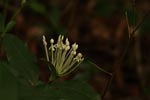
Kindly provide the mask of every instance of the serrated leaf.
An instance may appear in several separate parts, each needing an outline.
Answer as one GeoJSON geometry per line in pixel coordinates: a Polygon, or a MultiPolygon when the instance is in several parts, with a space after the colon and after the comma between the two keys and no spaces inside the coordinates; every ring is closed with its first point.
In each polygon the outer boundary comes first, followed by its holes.
{"type": "Polygon", "coordinates": [[[10,64],[10,67],[9,68],[15,76],[20,78],[21,79],[25,79],[25,80],[33,85],[35,85],[37,83],[38,79],[38,68],[35,57],[30,53],[24,43],[16,37],[10,34],[6,34],[3,39],[3,43],[4,49],[5,49],[9,64],[10,64]]]}
{"type": "Polygon", "coordinates": [[[33,88],[28,87],[28,88],[24,86],[22,86],[20,90],[22,90],[19,92],[23,94],[20,94],[19,100],[101,100],[98,94],[94,92],[88,84],[82,81],[78,80],[73,80],[75,81],[58,82],[53,82],[52,84],[44,86],[43,85],[36,87],[31,87],[33,88]]]}
{"type": "Polygon", "coordinates": [[[9,65],[0,62],[0,100],[17,100],[18,96],[18,88],[17,83],[15,78],[9,71],[6,66],[7,66],[9,65]]]}

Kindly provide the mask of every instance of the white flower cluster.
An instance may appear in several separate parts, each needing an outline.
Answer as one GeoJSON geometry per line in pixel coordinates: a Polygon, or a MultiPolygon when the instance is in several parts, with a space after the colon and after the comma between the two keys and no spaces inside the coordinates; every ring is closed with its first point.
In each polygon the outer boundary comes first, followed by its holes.
{"type": "Polygon", "coordinates": [[[65,40],[65,44],[64,41],[64,36],[60,35],[59,36],[56,44],[54,44],[54,39],[50,39],[50,43],[51,45],[48,50],[47,47],[47,43],[44,35],[43,38],[43,42],[45,50],[46,56],[48,62],[50,61],[53,66],[54,66],[58,76],[64,76],[70,73],[75,70],[78,66],[84,59],[81,53],[77,53],[76,50],[78,49],[78,45],[76,43],[72,44],[71,48],[70,45],[70,43],[67,37],[65,40]]]}

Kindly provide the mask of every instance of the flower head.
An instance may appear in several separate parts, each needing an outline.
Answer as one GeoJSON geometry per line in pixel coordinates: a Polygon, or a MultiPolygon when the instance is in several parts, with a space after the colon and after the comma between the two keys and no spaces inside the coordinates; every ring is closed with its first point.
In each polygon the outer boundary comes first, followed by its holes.
{"type": "Polygon", "coordinates": [[[77,53],[78,45],[75,43],[71,45],[73,46],[70,46],[70,43],[67,37],[64,42],[64,36],[61,35],[60,34],[56,43],[54,43],[54,39],[50,39],[50,44],[51,44],[48,50],[47,47],[47,43],[44,35],[43,38],[43,43],[45,48],[46,56],[48,63],[50,60],[50,62],[54,67],[58,76],[64,76],[70,73],[75,70],[78,66],[84,59],[82,54],[81,53],[77,53]]]}

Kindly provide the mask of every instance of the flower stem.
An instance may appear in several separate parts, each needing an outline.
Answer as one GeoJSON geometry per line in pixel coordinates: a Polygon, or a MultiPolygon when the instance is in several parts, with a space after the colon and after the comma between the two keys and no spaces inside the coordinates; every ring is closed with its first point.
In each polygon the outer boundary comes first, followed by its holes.
{"type": "Polygon", "coordinates": [[[55,80],[59,77],[58,76],[54,67],[50,62],[48,65],[48,66],[51,72],[51,74],[49,78],[49,80],[50,82],[55,80]]]}

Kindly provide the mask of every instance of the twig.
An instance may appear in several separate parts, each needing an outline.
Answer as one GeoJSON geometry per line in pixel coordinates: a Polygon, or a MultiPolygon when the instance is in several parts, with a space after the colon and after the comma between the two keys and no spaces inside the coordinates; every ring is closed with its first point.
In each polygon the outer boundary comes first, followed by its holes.
{"type": "Polygon", "coordinates": [[[125,12],[126,22],[127,22],[128,30],[129,37],[130,39],[131,31],[129,23],[128,14],[129,13],[125,12]]]}
{"type": "Polygon", "coordinates": [[[89,60],[87,60],[88,62],[89,63],[104,73],[110,76],[112,76],[112,73],[109,72],[101,68],[96,64],[92,62],[89,60]]]}
{"type": "Polygon", "coordinates": [[[104,100],[104,98],[106,94],[108,89],[110,88],[113,78],[114,74],[113,76],[113,73],[108,81],[106,86],[101,96],[102,100],[104,100]]]}
{"type": "Polygon", "coordinates": [[[137,24],[133,31],[131,33],[132,36],[136,35],[135,34],[135,33],[143,23],[145,21],[146,17],[148,17],[150,14],[149,12],[147,12],[139,23],[140,24],[137,24]]]}
{"type": "Polygon", "coordinates": [[[135,4],[135,0],[132,0],[132,4],[133,14],[133,20],[132,24],[134,25],[132,25],[134,30],[135,27],[136,21],[136,9],[135,4]]]}
{"type": "MultiPolygon", "coordinates": [[[[130,25],[129,27],[127,16],[126,18],[128,27],[128,31],[130,35],[130,38],[128,40],[127,45],[125,49],[120,57],[118,62],[121,62],[124,58],[126,54],[128,49],[129,49],[129,46],[133,37],[134,37],[135,32],[137,31],[142,24],[146,18],[146,17],[150,15],[149,13],[146,13],[142,19],[139,23],[140,24],[136,25],[134,29],[133,30],[132,32],[130,29],[130,25]]],[[[126,16],[128,15],[126,14],[125,12],[126,16]]]]}
{"type": "Polygon", "coordinates": [[[111,73],[99,67],[99,66],[92,62],[88,60],[87,60],[89,63],[101,71],[108,75],[109,75],[110,79],[109,79],[103,92],[101,96],[102,100],[103,100],[106,94],[108,89],[110,88],[113,78],[114,75],[111,73]]]}
{"type": "MultiPolygon", "coordinates": [[[[4,29],[1,35],[2,38],[4,36],[6,32],[5,25],[5,19],[6,21],[5,17],[6,19],[7,10],[8,2],[6,1],[4,9],[4,26],[3,27],[4,29]]],[[[20,8],[16,9],[16,11],[12,17],[11,18],[9,22],[13,21],[17,15],[18,14],[19,14],[24,6],[25,3],[22,3],[20,8]]],[[[9,23],[8,22],[8,24],[9,24],[9,23]]],[[[6,26],[7,26],[7,25],[6,24],[6,26]]]]}

